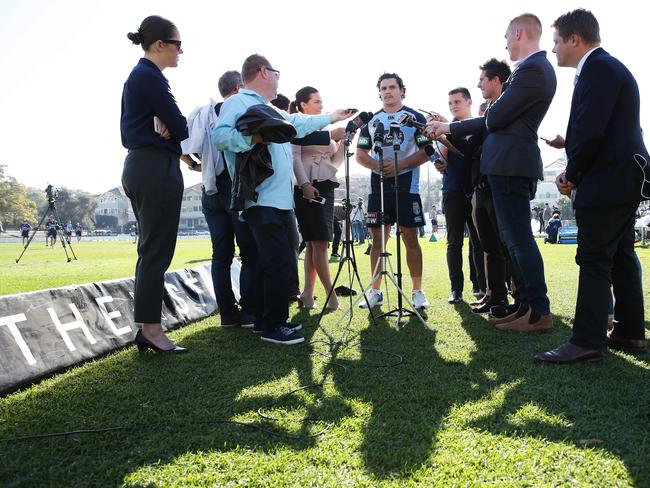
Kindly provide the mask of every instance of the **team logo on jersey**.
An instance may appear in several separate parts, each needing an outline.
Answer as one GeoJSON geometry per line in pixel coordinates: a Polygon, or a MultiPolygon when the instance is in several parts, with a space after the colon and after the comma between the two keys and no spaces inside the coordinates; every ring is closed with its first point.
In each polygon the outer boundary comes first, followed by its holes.
{"type": "Polygon", "coordinates": [[[412,206],[413,208],[413,215],[417,217],[416,218],[415,220],[417,221],[421,220],[421,218],[418,220],[417,216],[421,214],[421,210],[420,206],[418,202],[413,202],[412,206]]]}
{"type": "Polygon", "coordinates": [[[415,138],[416,142],[418,145],[429,142],[431,140],[428,138],[421,133],[417,133],[415,138]]]}

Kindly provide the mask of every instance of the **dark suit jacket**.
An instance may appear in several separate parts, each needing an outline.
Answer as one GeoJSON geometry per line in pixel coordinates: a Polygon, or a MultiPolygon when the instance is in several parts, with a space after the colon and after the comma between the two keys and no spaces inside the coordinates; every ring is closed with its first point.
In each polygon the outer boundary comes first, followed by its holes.
{"type": "Polygon", "coordinates": [[[484,116],[450,124],[451,136],[474,134],[483,131],[487,131],[483,145],[480,167],[482,175],[516,176],[543,179],[543,168],[538,141],[537,131],[552,101],[557,85],[554,69],[547,59],[545,50],[532,55],[518,66],[513,72],[502,94],[488,109],[484,116]]]}
{"type": "Polygon", "coordinates": [[[567,179],[577,185],[574,202],[574,208],[606,206],[634,203],[642,200],[640,188],[643,181],[643,174],[634,160],[634,154],[640,154],[648,161],[648,153],[644,144],[640,124],[640,103],[638,86],[633,76],[623,64],[600,47],[590,54],[584,65],[574,90],[565,144],[568,159],[566,173],[567,179]]]}

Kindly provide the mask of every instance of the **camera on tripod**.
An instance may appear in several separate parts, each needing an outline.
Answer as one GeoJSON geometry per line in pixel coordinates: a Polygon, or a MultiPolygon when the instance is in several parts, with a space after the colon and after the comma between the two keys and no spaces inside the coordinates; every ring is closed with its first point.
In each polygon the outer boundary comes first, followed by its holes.
{"type": "Polygon", "coordinates": [[[48,185],[44,191],[45,192],[48,203],[52,203],[57,200],[56,199],[58,196],[59,190],[57,187],[53,187],[50,183],[48,185]]]}

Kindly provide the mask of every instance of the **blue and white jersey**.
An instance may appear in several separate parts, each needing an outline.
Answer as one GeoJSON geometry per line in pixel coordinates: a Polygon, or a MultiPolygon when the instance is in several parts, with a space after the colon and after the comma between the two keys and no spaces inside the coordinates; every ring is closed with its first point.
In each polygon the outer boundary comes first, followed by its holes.
{"type": "MultiPolygon", "coordinates": [[[[358,149],[372,150],[377,123],[381,122],[384,127],[383,155],[385,159],[394,159],[393,136],[390,132],[390,124],[398,121],[403,114],[410,114],[419,122],[425,124],[426,120],[422,114],[404,105],[400,110],[394,113],[387,113],[383,109],[376,113],[366,126],[362,129],[357,144],[358,149]]],[[[413,155],[421,148],[430,143],[430,139],[420,133],[418,129],[414,127],[400,126],[400,130],[398,135],[400,144],[397,153],[398,160],[400,161],[413,155]]],[[[419,194],[420,167],[404,169],[398,173],[398,179],[399,191],[404,193],[419,194]]],[[[373,170],[371,174],[371,182],[370,193],[379,193],[379,173],[373,170]]],[[[384,182],[384,193],[393,192],[394,186],[394,178],[386,178],[384,182]]],[[[376,161],[380,158],[374,151],[371,155],[376,161]]]]}

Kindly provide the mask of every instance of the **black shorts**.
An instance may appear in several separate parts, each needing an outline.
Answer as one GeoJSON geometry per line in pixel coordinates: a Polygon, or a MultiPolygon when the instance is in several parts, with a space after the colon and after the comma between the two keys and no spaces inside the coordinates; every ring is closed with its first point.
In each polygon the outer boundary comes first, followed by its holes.
{"type": "Polygon", "coordinates": [[[57,236],[57,231],[54,229],[49,229],[47,233],[48,237],[52,237],[56,238],[57,236]]]}
{"type": "Polygon", "coordinates": [[[70,231],[65,231],[66,236],[70,237],[72,236],[72,232],[70,231]]]}
{"type": "MultiPolygon", "coordinates": [[[[399,217],[401,227],[419,227],[425,224],[420,196],[419,194],[403,193],[398,193],[399,217]]],[[[367,226],[371,228],[376,228],[382,226],[379,219],[380,207],[380,193],[373,193],[369,195],[367,217],[367,226]]],[[[384,193],[384,212],[383,225],[391,225],[396,223],[395,198],[394,193],[384,193]]]]}
{"type": "Polygon", "coordinates": [[[25,238],[29,237],[29,231],[21,231],[21,235],[24,239],[25,238]]]}
{"type": "Polygon", "coordinates": [[[80,237],[82,234],[82,232],[80,231],[76,231],[75,233],[77,237],[80,237]]]}
{"type": "Polygon", "coordinates": [[[294,188],[294,197],[295,211],[300,233],[305,242],[314,241],[332,241],[333,235],[334,189],[339,185],[331,180],[313,182],[312,184],[319,192],[320,196],[325,198],[325,204],[313,203],[303,198],[303,194],[301,188],[294,188]]]}

